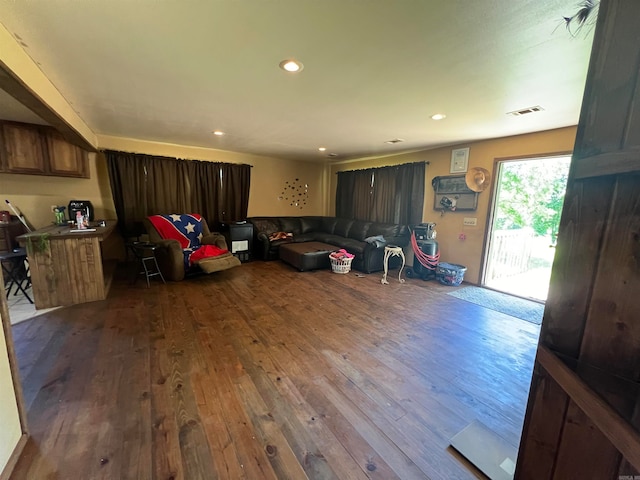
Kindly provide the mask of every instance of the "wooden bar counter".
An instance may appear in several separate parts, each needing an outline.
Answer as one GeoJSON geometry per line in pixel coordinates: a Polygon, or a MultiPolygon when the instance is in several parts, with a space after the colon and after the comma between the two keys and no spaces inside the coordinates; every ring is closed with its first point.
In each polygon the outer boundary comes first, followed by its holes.
{"type": "Polygon", "coordinates": [[[36,309],[64,306],[106,299],[111,281],[111,271],[103,265],[101,243],[113,233],[117,222],[108,220],[105,227],[96,226],[94,231],[74,232],[67,226],[51,226],[17,237],[21,246],[27,247],[27,237],[31,237],[32,247],[27,250],[34,300],[36,309]],[[41,245],[38,235],[44,235],[46,239],[45,249],[41,245]]]}

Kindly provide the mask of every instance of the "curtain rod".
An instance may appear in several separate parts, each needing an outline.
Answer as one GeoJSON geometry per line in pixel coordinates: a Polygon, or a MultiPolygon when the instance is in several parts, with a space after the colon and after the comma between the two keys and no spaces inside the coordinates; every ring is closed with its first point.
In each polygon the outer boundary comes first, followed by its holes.
{"type": "Polygon", "coordinates": [[[128,155],[143,156],[152,159],[160,159],[188,161],[192,161],[233,165],[249,166],[252,169],[254,165],[243,163],[226,162],[217,160],[204,160],[193,158],[174,157],[159,155],[150,154],[142,152],[138,152],[124,151],[108,149],[100,149],[97,151],[104,154],[111,153],[128,155]]]}
{"type": "Polygon", "coordinates": [[[402,164],[393,165],[389,165],[378,167],[361,168],[361,169],[346,170],[335,172],[335,174],[339,174],[340,173],[358,171],[373,170],[385,168],[398,167],[409,165],[417,164],[421,163],[425,163],[426,165],[430,165],[430,161],[420,161],[416,162],[410,162],[402,164]]]}

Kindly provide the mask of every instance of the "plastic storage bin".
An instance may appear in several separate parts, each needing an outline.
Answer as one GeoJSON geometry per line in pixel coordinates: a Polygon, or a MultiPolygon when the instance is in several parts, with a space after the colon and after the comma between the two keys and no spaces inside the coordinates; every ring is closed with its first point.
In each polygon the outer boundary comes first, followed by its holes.
{"type": "Polygon", "coordinates": [[[442,284],[452,286],[459,286],[462,282],[467,268],[462,265],[446,263],[439,263],[436,269],[436,277],[438,281],[442,284]]]}

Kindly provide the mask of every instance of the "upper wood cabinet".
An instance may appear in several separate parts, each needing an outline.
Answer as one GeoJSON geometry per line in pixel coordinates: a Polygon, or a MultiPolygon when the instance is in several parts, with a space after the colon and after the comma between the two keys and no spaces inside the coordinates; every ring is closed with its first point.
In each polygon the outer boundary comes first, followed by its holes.
{"type": "Polygon", "coordinates": [[[46,144],[49,162],[49,173],[52,175],[82,177],[88,178],[89,174],[88,169],[88,157],[87,152],[75,145],[69,143],[57,132],[53,130],[46,133],[46,144]]]}
{"type": "Polygon", "coordinates": [[[2,125],[3,149],[2,170],[11,173],[42,174],[46,174],[45,156],[43,148],[42,136],[39,130],[28,125],[8,123],[2,125]]]}
{"type": "Polygon", "coordinates": [[[88,159],[88,153],[81,148],[67,142],[57,131],[50,127],[12,122],[2,122],[0,132],[0,172],[89,178],[88,159]]]}

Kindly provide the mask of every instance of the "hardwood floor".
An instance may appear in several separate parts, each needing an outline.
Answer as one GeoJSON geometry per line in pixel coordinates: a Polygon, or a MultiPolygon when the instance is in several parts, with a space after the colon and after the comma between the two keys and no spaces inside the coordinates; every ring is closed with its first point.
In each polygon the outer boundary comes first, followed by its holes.
{"type": "Polygon", "coordinates": [[[252,262],[230,270],[174,283],[130,286],[122,270],[106,300],[59,309],[13,327],[31,436],[12,478],[17,479],[330,479],[431,479],[474,478],[482,476],[449,447],[449,439],[476,418],[517,447],[519,442],[539,327],[445,294],[452,288],[416,279],[380,285],[381,274],[339,275],[328,271],[300,272],[277,262],[252,262]]]}

